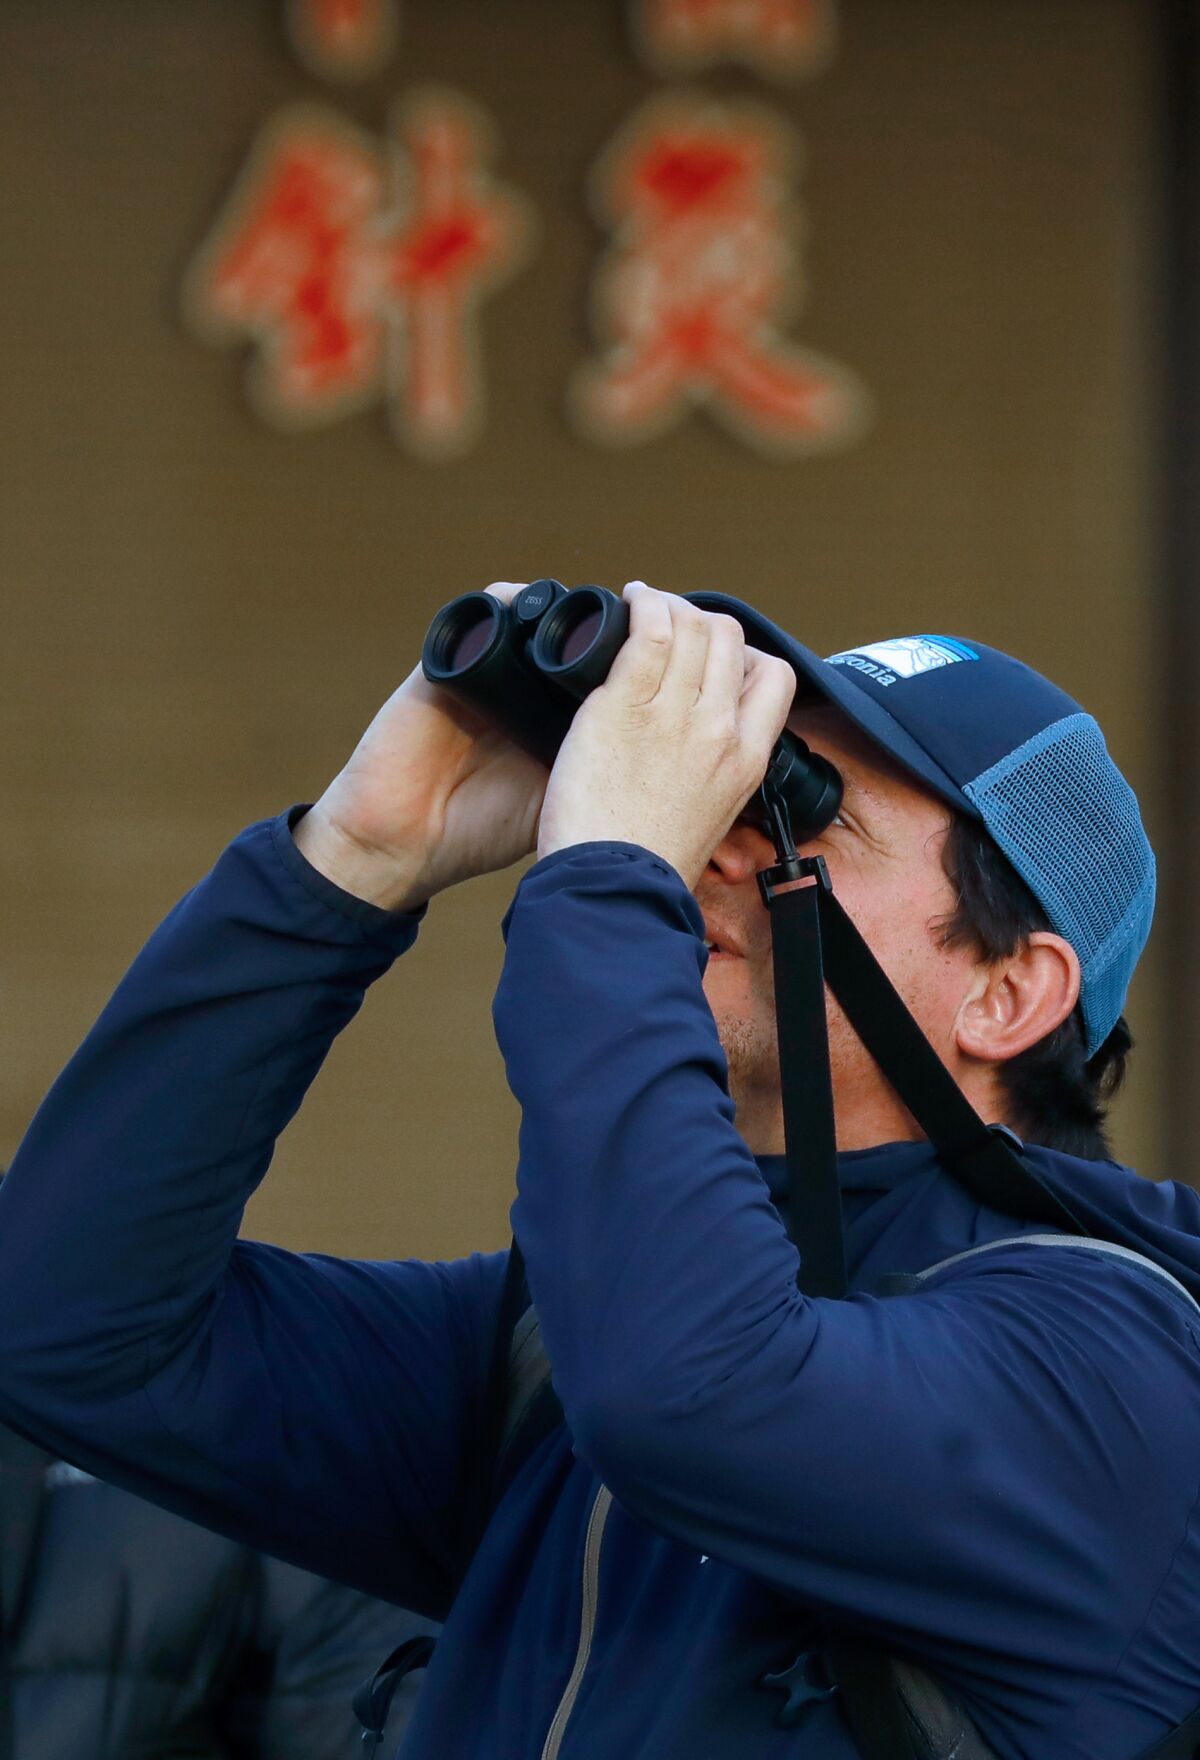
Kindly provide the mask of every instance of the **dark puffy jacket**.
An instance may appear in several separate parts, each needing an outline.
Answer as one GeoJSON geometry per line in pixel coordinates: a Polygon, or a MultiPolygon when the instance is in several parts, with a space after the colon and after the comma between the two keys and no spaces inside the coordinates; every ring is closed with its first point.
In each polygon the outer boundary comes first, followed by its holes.
{"type": "MultiPolygon", "coordinates": [[[[92,1478],[0,1427],[0,1760],[341,1760],[359,1752],[359,1731],[349,1703],[356,1688],[403,1638],[434,1628],[402,1610],[255,1553],[92,1478]]],[[[408,1683],[393,1704],[387,1736],[393,1745],[409,1715],[414,1687],[408,1683]]]]}

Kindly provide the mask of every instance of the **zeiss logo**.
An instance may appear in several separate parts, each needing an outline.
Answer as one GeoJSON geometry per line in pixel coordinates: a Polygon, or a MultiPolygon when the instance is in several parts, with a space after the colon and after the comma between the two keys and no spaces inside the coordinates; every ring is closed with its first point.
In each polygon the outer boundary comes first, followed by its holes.
{"type": "Polygon", "coordinates": [[[948,637],[921,635],[881,642],[830,656],[829,664],[849,667],[864,674],[881,686],[891,686],[903,679],[912,678],[938,668],[964,661],[978,660],[978,654],[962,643],[948,637]]]}

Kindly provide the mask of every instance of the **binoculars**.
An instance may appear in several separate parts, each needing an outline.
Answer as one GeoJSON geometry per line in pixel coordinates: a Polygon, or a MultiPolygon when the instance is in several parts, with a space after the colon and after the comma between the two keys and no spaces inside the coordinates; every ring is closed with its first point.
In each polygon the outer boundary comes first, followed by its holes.
{"type": "MultiPolygon", "coordinates": [[[[422,667],[425,679],[451,692],[546,766],[550,768],[580,702],[603,682],[630,629],[626,601],[601,586],[587,585],[568,590],[555,579],[540,579],[525,587],[508,606],[490,594],[475,591],[453,599],[433,618],[423,646],[422,667]]],[[[762,784],[741,815],[771,836],[778,822],[776,809],[782,808],[794,842],[799,845],[828,826],[841,805],[842,781],[836,769],[787,730],[776,743],[762,784]]]]}

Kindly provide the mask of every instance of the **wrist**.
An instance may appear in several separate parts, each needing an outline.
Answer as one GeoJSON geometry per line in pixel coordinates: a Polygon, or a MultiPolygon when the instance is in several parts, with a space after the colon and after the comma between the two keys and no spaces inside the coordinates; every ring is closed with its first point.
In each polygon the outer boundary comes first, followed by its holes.
{"type": "Polygon", "coordinates": [[[421,864],[406,852],[374,846],[359,840],[330,818],[318,801],[294,826],[292,834],[296,847],[315,870],[345,892],[380,909],[395,913],[416,911],[427,903],[435,888],[429,885],[422,886],[421,864]]]}
{"type": "Polygon", "coordinates": [[[704,863],[697,864],[682,853],[668,848],[666,839],[653,833],[641,835],[638,828],[608,823],[602,826],[591,825],[557,829],[539,840],[535,857],[539,863],[551,856],[588,846],[605,846],[629,852],[636,851],[650,857],[676,874],[690,892],[703,869],[704,863]]]}

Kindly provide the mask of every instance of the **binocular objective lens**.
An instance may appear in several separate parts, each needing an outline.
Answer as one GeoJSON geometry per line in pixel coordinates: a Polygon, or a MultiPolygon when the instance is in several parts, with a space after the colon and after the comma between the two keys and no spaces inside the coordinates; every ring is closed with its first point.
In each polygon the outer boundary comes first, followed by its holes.
{"type": "Polygon", "coordinates": [[[603,620],[603,611],[598,609],[586,614],[569,630],[563,642],[559,658],[562,665],[569,665],[580,659],[588,651],[600,630],[603,620]]]}

